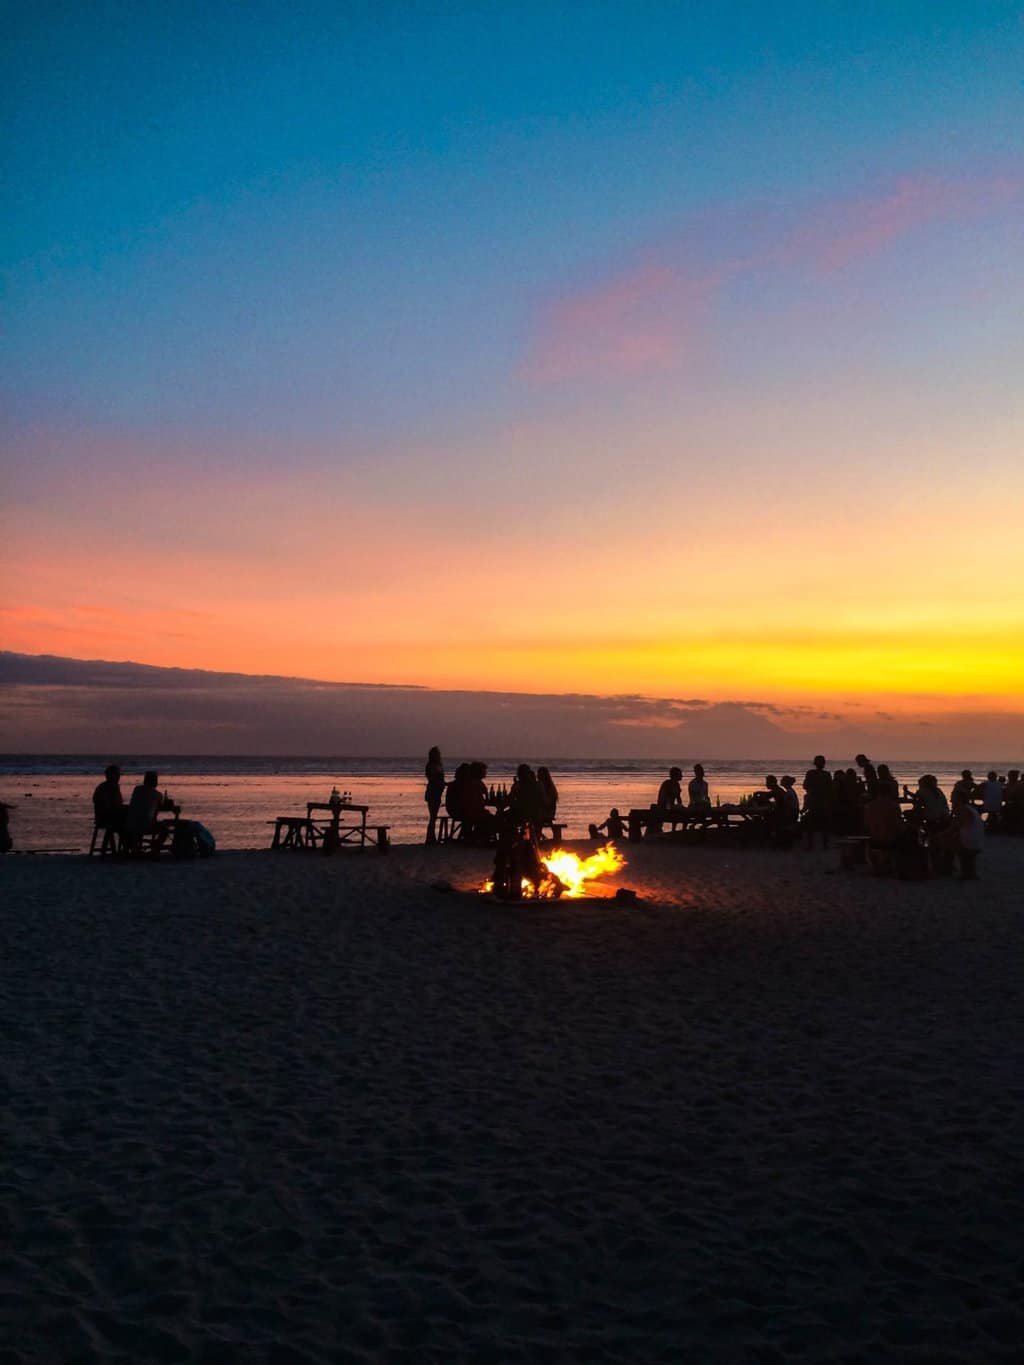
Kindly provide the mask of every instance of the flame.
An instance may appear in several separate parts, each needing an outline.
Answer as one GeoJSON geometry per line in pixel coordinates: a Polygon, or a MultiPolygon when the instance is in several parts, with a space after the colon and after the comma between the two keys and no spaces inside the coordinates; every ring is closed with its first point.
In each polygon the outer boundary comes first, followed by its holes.
{"type": "MultiPolygon", "coordinates": [[[[561,848],[540,859],[549,876],[539,886],[538,895],[543,898],[553,898],[556,894],[569,898],[580,898],[590,890],[588,883],[604,875],[613,874],[625,866],[626,860],[613,843],[608,843],[585,859],[561,848]]],[[[534,888],[525,878],[522,883],[523,897],[534,898],[534,888]]],[[[493,890],[493,881],[487,880],[480,889],[485,893],[493,890]]]]}
{"type": "Polygon", "coordinates": [[[588,882],[601,876],[613,874],[625,866],[625,858],[610,842],[585,859],[565,850],[557,850],[547,857],[542,857],[542,862],[549,873],[563,883],[566,889],[562,894],[570,898],[577,898],[585,894],[588,882]]]}

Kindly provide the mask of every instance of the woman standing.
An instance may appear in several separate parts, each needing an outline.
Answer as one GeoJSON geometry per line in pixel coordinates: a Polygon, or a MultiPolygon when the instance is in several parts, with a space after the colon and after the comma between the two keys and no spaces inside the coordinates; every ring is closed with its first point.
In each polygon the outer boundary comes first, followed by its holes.
{"type": "Polygon", "coordinates": [[[437,746],[430,748],[425,769],[426,786],[425,791],[425,800],[428,806],[428,828],[425,842],[429,845],[437,843],[436,832],[436,821],[446,785],[445,773],[440,750],[437,746]]]}

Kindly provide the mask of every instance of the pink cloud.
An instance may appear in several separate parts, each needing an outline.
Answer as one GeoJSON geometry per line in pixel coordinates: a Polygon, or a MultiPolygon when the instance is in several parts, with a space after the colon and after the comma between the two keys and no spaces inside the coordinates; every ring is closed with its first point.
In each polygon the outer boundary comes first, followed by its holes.
{"type": "Polygon", "coordinates": [[[691,350],[709,292],[707,285],[696,285],[668,266],[649,264],[561,299],[550,306],[523,369],[525,377],[545,384],[585,377],[625,378],[670,370],[691,350]]]}
{"type": "Polygon", "coordinates": [[[843,268],[859,258],[875,254],[902,236],[936,221],[961,219],[1001,209],[1020,194],[1024,181],[1008,177],[952,180],[931,175],[905,176],[884,192],[855,198],[839,197],[823,202],[791,236],[782,255],[809,259],[826,274],[843,268]]]}
{"type": "Polygon", "coordinates": [[[767,279],[787,270],[832,275],[856,261],[879,253],[898,240],[933,223],[997,214],[1024,192],[1024,177],[1017,175],[951,178],[918,173],[859,196],[837,195],[806,204],[736,207],[701,215],[648,250],[642,264],[624,265],[615,274],[556,299],[542,313],[521,372],[526,379],[545,385],[584,378],[618,380],[670,372],[707,349],[707,322],[720,292],[732,282],[767,279]]]}

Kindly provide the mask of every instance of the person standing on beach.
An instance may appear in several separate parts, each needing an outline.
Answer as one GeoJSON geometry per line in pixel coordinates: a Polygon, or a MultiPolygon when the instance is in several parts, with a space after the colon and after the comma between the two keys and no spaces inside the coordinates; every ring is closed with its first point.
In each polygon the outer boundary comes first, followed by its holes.
{"type": "Polygon", "coordinates": [[[428,827],[425,841],[427,845],[436,844],[436,822],[446,786],[444,766],[439,748],[435,746],[429,750],[425,771],[426,786],[424,797],[428,807],[428,827]]]}
{"type": "Polygon", "coordinates": [[[807,771],[803,782],[804,796],[804,826],[807,836],[807,851],[813,848],[815,831],[821,833],[823,848],[828,849],[829,842],[832,788],[833,784],[832,776],[826,769],[826,757],[818,754],[813,760],[813,767],[807,771]]]}

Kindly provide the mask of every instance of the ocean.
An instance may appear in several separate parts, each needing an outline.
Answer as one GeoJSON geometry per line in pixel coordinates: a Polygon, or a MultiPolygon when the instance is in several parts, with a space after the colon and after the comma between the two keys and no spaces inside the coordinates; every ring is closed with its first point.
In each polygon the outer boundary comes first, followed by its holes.
{"type": "MultiPolygon", "coordinates": [[[[421,842],[426,826],[423,771],[425,757],[400,759],[302,758],[234,758],[136,755],[120,759],[125,799],[146,769],[157,769],[161,786],[188,816],[208,826],[222,849],[260,848],[269,845],[276,815],[304,814],[306,801],[327,800],[334,786],[370,808],[370,823],[390,825],[394,843],[421,842]]],[[[92,831],[91,795],[110,757],[93,755],[0,755],[0,799],[15,806],[9,819],[16,850],[87,850],[92,831]]],[[[673,762],[684,768],[684,783],[692,774],[692,762],[678,759],[627,761],[540,760],[526,759],[534,766],[546,762],[560,791],[558,817],[566,823],[568,838],[586,838],[588,823],[603,821],[613,805],[624,813],[631,807],[649,805],[673,762]]],[[[771,760],[703,760],[713,799],[728,801],[762,786],[765,774],[794,775],[800,783],[810,762],[811,754],[771,760]]],[[[1001,774],[1022,762],[983,760],[889,762],[898,780],[914,785],[919,774],[933,771],[947,794],[965,766],[982,775],[993,767],[1001,774]]],[[[487,782],[510,784],[518,759],[491,761],[487,782]]],[[[853,766],[852,755],[830,760],[829,768],[853,766]]],[[[460,759],[446,759],[446,771],[450,777],[460,759]]]]}

